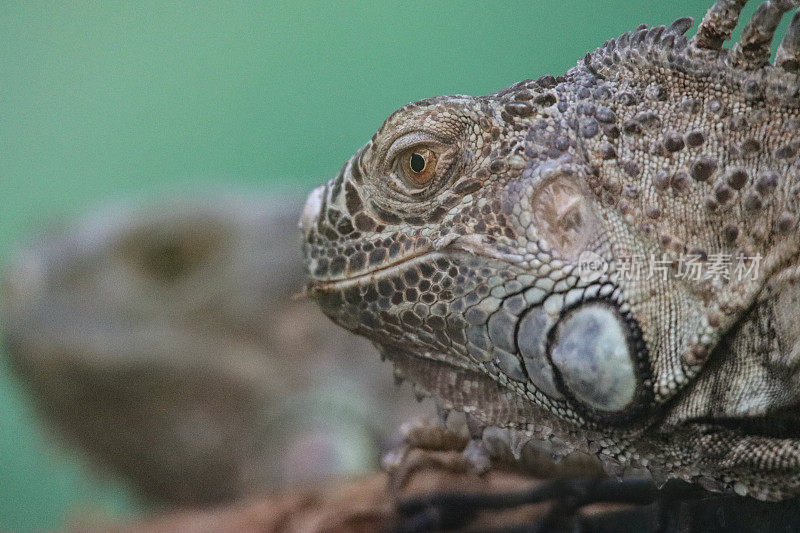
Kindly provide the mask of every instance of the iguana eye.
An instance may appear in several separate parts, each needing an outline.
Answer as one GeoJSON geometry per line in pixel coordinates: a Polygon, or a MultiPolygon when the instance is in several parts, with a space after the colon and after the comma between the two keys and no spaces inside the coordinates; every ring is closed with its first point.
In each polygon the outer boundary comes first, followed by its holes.
{"type": "Polygon", "coordinates": [[[423,187],[429,184],[433,179],[436,173],[437,161],[437,156],[435,152],[425,148],[411,148],[401,155],[400,162],[400,169],[404,177],[413,187],[423,187]]]}

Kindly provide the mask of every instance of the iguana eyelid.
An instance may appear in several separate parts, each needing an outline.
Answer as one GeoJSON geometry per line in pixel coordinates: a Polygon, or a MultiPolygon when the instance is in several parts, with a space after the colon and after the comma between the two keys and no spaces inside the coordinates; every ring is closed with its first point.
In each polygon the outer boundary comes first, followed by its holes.
{"type": "Polygon", "coordinates": [[[396,158],[407,150],[418,146],[422,146],[438,154],[442,153],[444,144],[440,138],[426,131],[421,131],[417,130],[402,135],[393,141],[386,152],[384,159],[384,164],[387,169],[392,167],[396,158]]]}
{"type": "Polygon", "coordinates": [[[400,135],[390,144],[383,157],[381,165],[383,174],[394,190],[415,198],[426,195],[430,191],[435,190],[437,183],[441,183],[441,179],[452,165],[452,158],[443,157],[449,152],[453,152],[454,147],[430,131],[414,130],[400,135]],[[402,156],[411,150],[424,148],[434,153],[439,163],[437,167],[431,180],[423,186],[413,186],[409,184],[409,180],[404,177],[402,170],[398,169],[398,163],[402,156]]]}

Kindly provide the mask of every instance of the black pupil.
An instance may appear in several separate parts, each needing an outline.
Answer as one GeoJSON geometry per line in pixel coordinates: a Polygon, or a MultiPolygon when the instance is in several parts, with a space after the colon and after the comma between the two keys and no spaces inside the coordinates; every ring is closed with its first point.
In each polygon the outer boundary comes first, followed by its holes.
{"type": "Polygon", "coordinates": [[[413,171],[417,173],[421,172],[425,167],[425,158],[421,155],[417,153],[413,153],[410,160],[410,166],[413,171]]]}

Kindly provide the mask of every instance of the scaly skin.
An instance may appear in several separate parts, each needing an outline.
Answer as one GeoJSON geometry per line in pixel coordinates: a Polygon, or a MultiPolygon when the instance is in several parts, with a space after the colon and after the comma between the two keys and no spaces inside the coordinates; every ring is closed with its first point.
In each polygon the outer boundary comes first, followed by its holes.
{"type": "Polygon", "coordinates": [[[642,465],[658,479],[679,478],[764,499],[782,499],[800,493],[800,297],[798,244],[800,112],[800,15],[795,17],[772,66],[768,49],[777,21],[798,2],[765,2],[744,30],[742,42],[724,50],[744,1],[720,0],[709,12],[692,41],[683,37],[692,20],[680,19],[668,27],[641,28],[606,43],[563,76],[526,80],[486,97],[444,96],[409,104],[391,115],[372,139],[347,162],[338,176],[310,194],[301,223],[312,295],[334,322],[373,341],[404,375],[446,407],[467,412],[480,426],[508,428],[520,438],[551,439],[561,455],[573,450],[597,454],[611,474],[642,465]],[[747,276],[693,278],[679,275],[686,255],[694,256],[708,274],[724,256],[755,270],[747,276]],[[625,266],[633,256],[652,257],[668,270],[627,276],[625,266]],[[588,271],[586,258],[606,261],[604,270],[588,271]]]}

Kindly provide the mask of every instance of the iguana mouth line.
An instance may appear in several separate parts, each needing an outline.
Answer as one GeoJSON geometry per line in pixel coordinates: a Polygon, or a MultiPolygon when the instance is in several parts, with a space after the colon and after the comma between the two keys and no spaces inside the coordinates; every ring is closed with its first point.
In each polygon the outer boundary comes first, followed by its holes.
{"type": "Polygon", "coordinates": [[[384,274],[402,271],[408,267],[429,259],[451,255],[455,253],[512,263],[521,260],[521,256],[502,252],[487,245],[482,235],[472,234],[458,236],[443,242],[437,242],[431,247],[408,255],[393,262],[353,276],[335,279],[313,280],[308,285],[309,293],[345,289],[363,284],[365,280],[371,281],[381,278],[384,274]]]}
{"type": "Polygon", "coordinates": [[[311,281],[309,287],[309,292],[324,292],[334,290],[340,290],[363,284],[364,280],[371,281],[378,279],[383,274],[402,271],[407,267],[438,255],[444,255],[442,250],[427,250],[420,253],[407,256],[399,260],[354,276],[335,279],[311,281]]]}

